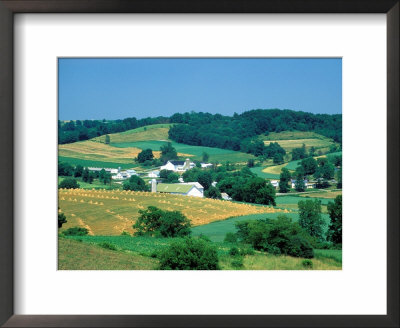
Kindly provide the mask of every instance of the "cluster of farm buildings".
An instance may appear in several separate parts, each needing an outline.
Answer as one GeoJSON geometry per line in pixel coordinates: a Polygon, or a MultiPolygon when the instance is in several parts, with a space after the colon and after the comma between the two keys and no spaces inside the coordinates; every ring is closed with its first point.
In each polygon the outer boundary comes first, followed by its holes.
{"type": "MultiPolygon", "coordinates": [[[[153,179],[148,183],[151,183],[151,191],[156,192],[176,194],[197,197],[204,197],[204,188],[199,182],[184,182],[182,178],[179,178],[180,183],[161,183],[156,180],[160,177],[160,170],[166,170],[173,171],[178,173],[182,173],[193,168],[197,165],[188,159],[184,161],[172,160],[169,161],[158,170],[151,171],[146,173],[147,177],[153,179]]],[[[111,174],[112,179],[117,180],[125,180],[134,175],[139,175],[135,170],[131,169],[123,171],[120,169],[106,168],[105,171],[111,174]]],[[[308,189],[316,188],[316,182],[312,181],[304,180],[304,186],[308,189]]],[[[279,190],[279,180],[270,180],[270,182],[275,189],[279,190]]],[[[201,168],[208,168],[213,165],[209,163],[201,163],[201,168]]],[[[222,193],[222,198],[226,200],[232,200],[226,193],[222,193]]],[[[295,188],[296,180],[292,179],[290,183],[292,188],[295,188]]],[[[100,171],[102,168],[97,168],[89,167],[89,170],[94,171],[100,171]]],[[[216,186],[216,182],[213,182],[212,186],[216,186]]]]}
{"type": "MultiPolygon", "coordinates": [[[[182,173],[193,168],[197,165],[188,159],[184,161],[172,160],[168,161],[165,165],[161,166],[159,170],[151,171],[147,173],[147,178],[152,178],[151,182],[151,191],[156,192],[176,194],[197,197],[204,197],[204,188],[199,182],[183,182],[183,178],[179,178],[180,183],[159,183],[156,179],[160,177],[160,170],[166,170],[182,173]]],[[[119,169],[106,168],[105,171],[110,173],[113,180],[125,180],[134,175],[140,175],[133,169],[122,171],[119,169]]],[[[201,168],[208,168],[213,165],[209,163],[201,163],[201,168]]],[[[226,200],[232,199],[225,193],[222,193],[222,198],[226,200]]],[[[90,167],[88,169],[92,171],[99,171],[102,169],[90,167]]],[[[217,183],[213,183],[214,187],[217,183]]]]}

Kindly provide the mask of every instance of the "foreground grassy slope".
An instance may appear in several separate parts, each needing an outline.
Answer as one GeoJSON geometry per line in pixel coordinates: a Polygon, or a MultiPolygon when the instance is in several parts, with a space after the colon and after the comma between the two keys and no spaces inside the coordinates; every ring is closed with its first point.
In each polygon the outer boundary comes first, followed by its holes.
{"type": "Polygon", "coordinates": [[[133,231],[132,226],[136,219],[139,215],[138,211],[153,205],[165,210],[177,210],[182,212],[191,222],[193,226],[205,224],[215,221],[223,220],[233,216],[266,213],[283,212],[281,210],[265,206],[256,206],[226,201],[159,193],[141,192],[137,192],[118,190],[108,191],[110,190],[59,189],[59,206],[61,210],[67,217],[68,223],[64,224],[62,229],[66,229],[74,226],[79,226],[87,228],[92,235],[118,235],[125,231],[132,233],[133,231]]]}
{"type": "MultiPolygon", "coordinates": [[[[84,236],[78,237],[59,238],[59,270],[149,270],[158,268],[158,260],[154,256],[168,246],[173,239],[161,238],[138,237],[122,236],[84,236]],[[103,243],[107,243],[112,245],[117,249],[113,251],[105,249],[99,246],[103,243]]],[[[248,255],[244,257],[244,265],[241,269],[248,270],[305,270],[301,258],[295,258],[288,256],[276,256],[256,251],[254,255],[248,255]]],[[[313,265],[313,270],[341,270],[341,251],[321,250],[315,250],[315,258],[312,259],[313,265]]],[[[229,255],[229,251],[233,244],[219,242],[214,244],[217,248],[219,256],[219,264],[222,270],[231,270],[235,269],[232,265],[233,257],[229,255]]]]}
{"type": "Polygon", "coordinates": [[[99,247],[101,246],[92,245],[75,240],[64,238],[59,238],[58,247],[58,269],[61,270],[138,270],[150,270],[158,268],[158,261],[151,258],[142,256],[137,254],[132,254],[109,250],[99,247]]]}

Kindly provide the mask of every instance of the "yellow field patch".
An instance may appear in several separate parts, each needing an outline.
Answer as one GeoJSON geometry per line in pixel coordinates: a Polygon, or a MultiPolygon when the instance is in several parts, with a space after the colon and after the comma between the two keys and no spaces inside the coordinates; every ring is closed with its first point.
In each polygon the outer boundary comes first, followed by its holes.
{"type": "Polygon", "coordinates": [[[266,168],[262,170],[262,172],[276,174],[280,174],[283,167],[284,167],[288,164],[286,162],[285,164],[273,166],[267,167],[266,168]]]}
{"type": "Polygon", "coordinates": [[[267,147],[271,142],[276,142],[283,148],[288,152],[290,152],[295,148],[301,148],[304,143],[306,147],[313,147],[317,149],[326,148],[330,149],[329,148],[330,144],[331,145],[335,143],[325,139],[294,139],[290,140],[265,140],[264,143],[267,147]]]}
{"type": "Polygon", "coordinates": [[[288,212],[286,211],[269,207],[235,203],[227,201],[168,194],[115,190],[111,191],[103,190],[65,189],[59,189],[59,206],[61,210],[66,216],[68,222],[64,224],[61,230],[76,226],[89,227],[92,234],[97,235],[120,235],[124,230],[133,234],[133,225],[139,215],[138,211],[149,206],[155,206],[165,210],[176,210],[182,212],[191,222],[193,226],[201,225],[229,218],[243,215],[267,213],[282,212],[288,212]]]}
{"type": "MultiPolygon", "coordinates": [[[[133,164],[133,160],[142,150],[138,148],[131,147],[125,148],[121,148],[113,147],[109,145],[89,140],[85,141],[77,142],[69,144],[59,145],[59,156],[62,156],[95,161],[102,161],[127,164],[132,162],[133,164]]],[[[154,158],[160,158],[161,152],[159,151],[153,151],[154,158]]]]}

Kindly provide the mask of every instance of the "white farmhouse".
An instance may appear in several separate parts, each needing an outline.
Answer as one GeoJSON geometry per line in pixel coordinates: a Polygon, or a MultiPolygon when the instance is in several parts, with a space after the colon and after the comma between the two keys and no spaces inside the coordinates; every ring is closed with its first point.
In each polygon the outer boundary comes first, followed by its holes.
{"type": "Polygon", "coordinates": [[[117,180],[124,180],[129,178],[131,176],[125,172],[118,172],[117,174],[112,176],[112,179],[117,180]]]}
{"type": "Polygon", "coordinates": [[[185,171],[194,167],[195,167],[195,163],[191,162],[188,158],[184,161],[170,160],[164,165],[160,167],[160,170],[168,170],[176,172],[185,172],[185,171]]]}

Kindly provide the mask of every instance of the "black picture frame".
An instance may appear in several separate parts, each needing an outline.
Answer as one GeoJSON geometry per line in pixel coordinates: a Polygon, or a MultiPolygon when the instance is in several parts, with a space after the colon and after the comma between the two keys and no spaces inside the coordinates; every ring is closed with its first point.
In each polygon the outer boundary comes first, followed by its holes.
{"type": "Polygon", "coordinates": [[[176,327],[343,327],[399,327],[399,171],[399,39],[399,0],[85,0],[0,0],[0,148],[2,152],[0,159],[0,209],[0,323],[6,327],[176,327]],[[106,316],[74,315],[14,315],[13,278],[13,219],[14,195],[13,180],[14,170],[13,155],[14,151],[13,140],[13,21],[15,13],[385,13],[387,17],[387,315],[292,315],[288,316],[274,315],[231,316],[219,315],[208,316],[198,315],[193,316],[181,315],[157,316],[131,315],[106,316]]]}

